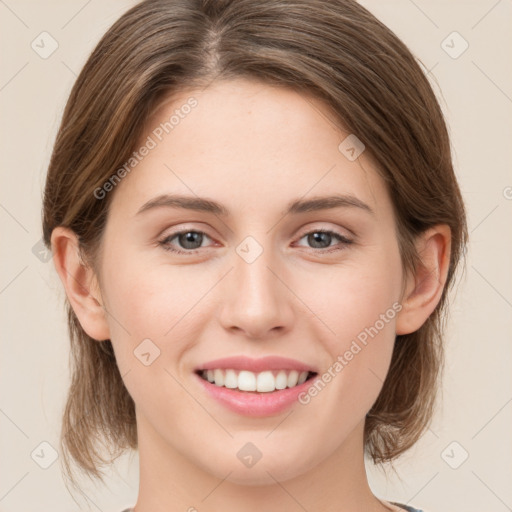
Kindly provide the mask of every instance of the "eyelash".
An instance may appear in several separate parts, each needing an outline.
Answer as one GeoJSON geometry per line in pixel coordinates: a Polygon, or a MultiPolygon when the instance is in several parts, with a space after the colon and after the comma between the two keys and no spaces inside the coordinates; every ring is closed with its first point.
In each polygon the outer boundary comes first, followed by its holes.
{"type": "MultiPolygon", "coordinates": [[[[182,234],[191,233],[199,233],[211,239],[205,232],[199,230],[185,229],[168,235],[163,239],[157,242],[164,250],[178,254],[187,254],[189,255],[197,253],[200,249],[186,250],[181,250],[175,249],[170,246],[170,241],[182,234]]],[[[305,237],[314,233],[324,233],[332,235],[340,241],[341,247],[332,249],[327,248],[323,249],[316,249],[321,253],[331,253],[346,249],[343,247],[352,244],[354,241],[349,239],[335,231],[324,229],[315,229],[303,234],[299,239],[300,240],[305,237]]],[[[311,249],[315,252],[315,248],[311,249]]]]}

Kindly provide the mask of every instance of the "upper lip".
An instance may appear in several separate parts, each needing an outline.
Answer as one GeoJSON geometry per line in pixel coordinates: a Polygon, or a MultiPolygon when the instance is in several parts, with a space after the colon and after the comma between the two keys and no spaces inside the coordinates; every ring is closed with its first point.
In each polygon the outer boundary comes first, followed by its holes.
{"type": "Polygon", "coordinates": [[[269,370],[295,370],[301,372],[306,371],[316,373],[316,370],[311,366],[302,362],[289,358],[277,356],[268,356],[255,359],[239,355],[241,356],[228,357],[214,360],[207,362],[196,368],[196,371],[212,369],[226,369],[245,370],[257,373],[269,370]]]}

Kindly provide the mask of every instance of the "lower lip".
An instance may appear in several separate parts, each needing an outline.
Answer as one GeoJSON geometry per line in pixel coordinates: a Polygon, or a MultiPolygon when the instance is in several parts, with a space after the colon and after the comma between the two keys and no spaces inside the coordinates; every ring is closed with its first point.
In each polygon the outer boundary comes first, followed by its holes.
{"type": "Polygon", "coordinates": [[[293,403],[298,401],[298,395],[309,388],[317,376],[309,379],[303,383],[292,388],[288,388],[271,392],[247,392],[218,386],[209,382],[196,374],[195,375],[206,391],[212,397],[230,410],[242,415],[251,416],[265,416],[274,415],[282,412],[289,408],[293,403]]]}

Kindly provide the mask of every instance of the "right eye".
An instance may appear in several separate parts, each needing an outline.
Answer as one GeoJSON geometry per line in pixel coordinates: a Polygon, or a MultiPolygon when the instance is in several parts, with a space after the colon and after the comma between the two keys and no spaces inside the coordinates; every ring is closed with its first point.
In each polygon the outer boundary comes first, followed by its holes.
{"type": "Polygon", "coordinates": [[[187,229],[179,231],[170,234],[166,234],[165,238],[164,238],[158,242],[165,250],[179,254],[195,254],[202,244],[204,237],[210,238],[206,233],[196,230],[187,229]],[[181,250],[171,243],[175,238],[182,247],[181,250]]]}

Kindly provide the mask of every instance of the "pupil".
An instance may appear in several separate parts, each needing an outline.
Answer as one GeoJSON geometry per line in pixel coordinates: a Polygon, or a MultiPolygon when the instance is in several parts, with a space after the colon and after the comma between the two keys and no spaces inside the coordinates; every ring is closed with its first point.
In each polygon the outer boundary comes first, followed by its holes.
{"type": "Polygon", "coordinates": [[[324,242],[327,241],[327,246],[331,245],[330,244],[330,239],[331,235],[328,233],[321,232],[317,232],[310,235],[309,234],[310,240],[311,244],[312,243],[313,247],[318,247],[322,245],[322,238],[324,242]]]}
{"type": "Polygon", "coordinates": [[[197,248],[201,246],[202,236],[200,233],[196,232],[188,232],[181,235],[180,236],[180,243],[182,243],[182,246],[189,249],[193,249],[197,248]],[[197,243],[197,238],[199,238],[199,244],[196,248],[193,244],[197,243]],[[192,244],[192,246],[189,245],[192,244]]]}

